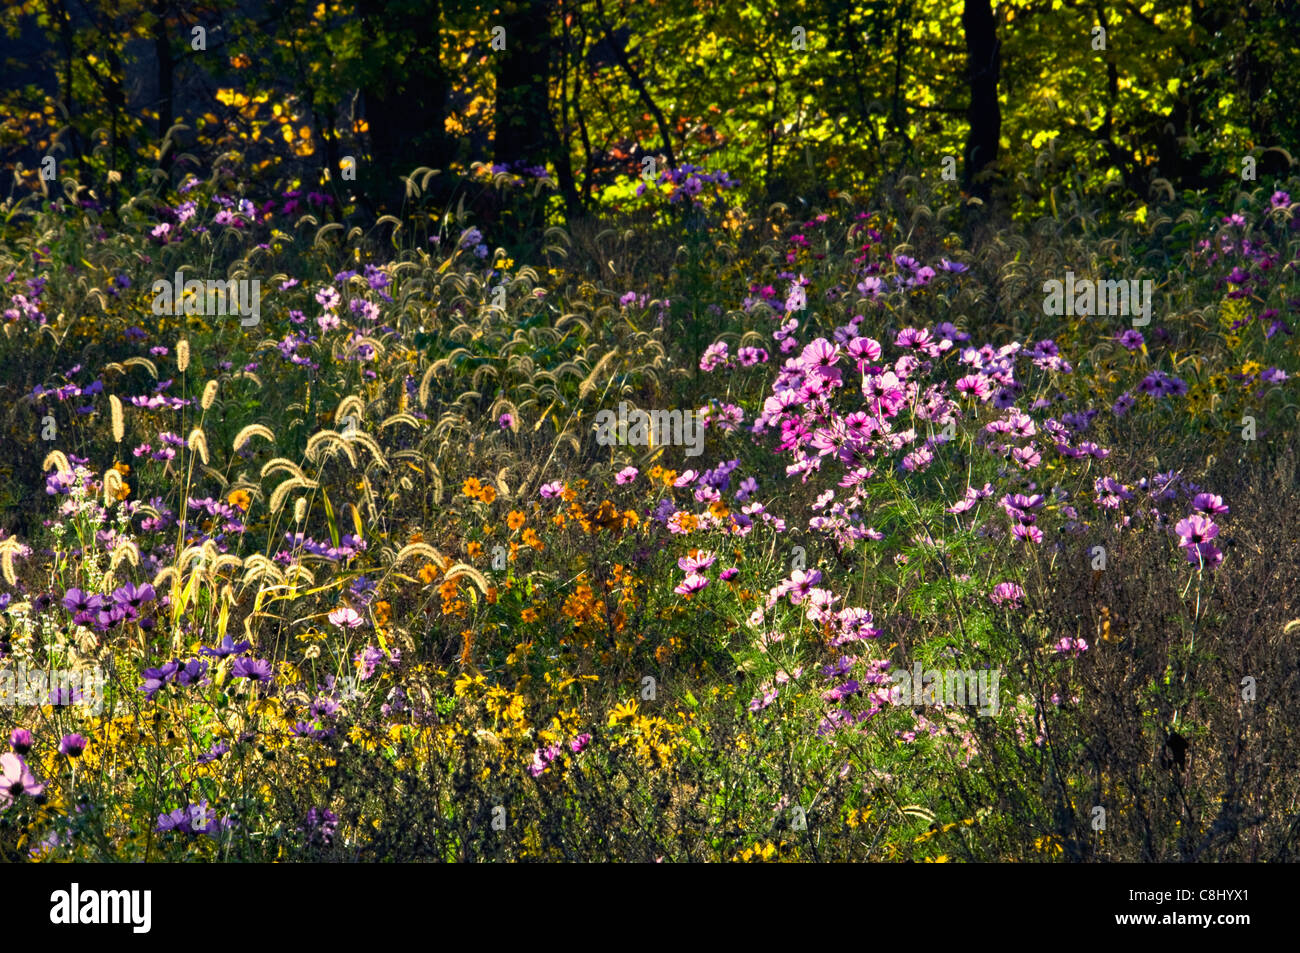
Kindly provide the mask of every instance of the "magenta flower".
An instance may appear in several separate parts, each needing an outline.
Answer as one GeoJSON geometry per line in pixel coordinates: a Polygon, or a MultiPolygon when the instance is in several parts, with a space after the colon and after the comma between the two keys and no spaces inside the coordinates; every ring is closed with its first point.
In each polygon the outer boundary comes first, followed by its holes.
{"type": "Polygon", "coordinates": [[[624,468],[615,476],[615,480],[618,485],[625,485],[634,482],[639,474],[639,470],[635,467],[629,466],[624,468]]]}
{"type": "Polygon", "coordinates": [[[1216,567],[1222,562],[1223,554],[1213,542],[1202,542],[1187,546],[1184,550],[1188,562],[1194,565],[1199,565],[1212,569],[1216,567]]]}
{"type": "Polygon", "coordinates": [[[58,750],[62,754],[70,758],[75,758],[80,756],[83,752],[87,744],[87,739],[82,735],[75,733],[71,733],[66,735],[61,739],[58,750]]]}
{"type": "Polygon", "coordinates": [[[675,593],[685,596],[693,594],[703,589],[709,584],[709,580],[703,576],[692,572],[687,575],[683,582],[674,588],[675,593]]]}
{"type": "Polygon", "coordinates": [[[1201,492],[1192,499],[1192,506],[1194,510],[1210,515],[1225,514],[1229,512],[1229,508],[1219,495],[1201,492]]]}
{"type": "Polygon", "coordinates": [[[716,554],[712,552],[701,551],[695,556],[685,556],[678,559],[678,567],[686,573],[698,573],[710,567],[716,561],[716,554]]]}
{"type": "Polygon", "coordinates": [[[756,713],[770,706],[777,699],[777,692],[772,690],[754,698],[748,705],[748,711],[756,713]]]}
{"type": "Polygon", "coordinates": [[[1018,607],[1022,604],[1025,594],[1022,588],[1015,583],[1003,582],[995,586],[989,595],[990,601],[999,606],[1006,604],[1018,607]]]}
{"type": "Polygon", "coordinates": [[[1076,657],[1089,649],[1089,645],[1083,638],[1064,637],[1053,646],[1053,651],[1058,654],[1070,654],[1076,657]]]}
{"type": "Polygon", "coordinates": [[[1212,540],[1218,535],[1219,528],[1209,517],[1199,514],[1194,514],[1176,524],[1175,529],[1179,536],[1179,545],[1185,548],[1194,546],[1212,540]]]}
{"type": "Polygon", "coordinates": [[[809,595],[822,578],[820,571],[814,569],[806,572],[802,570],[794,570],[787,582],[783,584],[792,604],[798,605],[809,595]]]}

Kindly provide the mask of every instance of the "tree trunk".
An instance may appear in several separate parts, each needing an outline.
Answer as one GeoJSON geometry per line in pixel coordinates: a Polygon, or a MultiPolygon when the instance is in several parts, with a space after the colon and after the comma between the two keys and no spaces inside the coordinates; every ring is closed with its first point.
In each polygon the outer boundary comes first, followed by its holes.
{"type": "Polygon", "coordinates": [[[494,161],[499,164],[545,165],[548,158],[552,158],[552,129],[549,114],[550,40],[550,0],[516,0],[504,4],[500,25],[505,29],[505,50],[492,51],[496,67],[496,95],[494,119],[494,161]]]}
{"type": "MultiPolygon", "coordinates": [[[[362,92],[370,142],[371,161],[358,170],[358,183],[374,206],[393,213],[401,209],[406,191],[400,178],[421,165],[445,170],[453,152],[445,130],[445,114],[449,83],[440,61],[441,0],[429,0],[415,13],[402,0],[359,0],[358,7],[365,33],[373,41],[380,37],[405,48],[409,55],[400,67],[393,65],[369,78],[362,92]]],[[[449,192],[448,176],[438,176],[430,188],[449,192]]]]}
{"type": "Polygon", "coordinates": [[[1000,42],[997,36],[997,27],[990,0],[965,0],[962,16],[967,52],[967,76],[970,93],[970,100],[967,115],[969,127],[964,153],[963,184],[968,193],[987,201],[992,191],[987,180],[979,175],[996,160],[999,148],[1001,120],[997,89],[1000,71],[1000,42]]]}

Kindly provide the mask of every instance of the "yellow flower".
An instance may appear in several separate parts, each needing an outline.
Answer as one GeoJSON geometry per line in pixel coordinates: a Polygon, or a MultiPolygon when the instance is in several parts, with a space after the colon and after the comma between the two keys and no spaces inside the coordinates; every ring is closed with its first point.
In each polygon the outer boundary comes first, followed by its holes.
{"type": "Polygon", "coordinates": [[[485,676],[477,675],[464,674],[454,683],[454,692],[458,697],[462,697],[474,689],[483,686],[486,682],[485,676]]]}
{"type": "Polygon", "coordinates": [[[251,496],[246,490],[238,489],[231,492],[226,499],[228,503],[241,511],[246,512],[251,504],[251,496]]]}
{"type": "Polygon", "coordinates": [[[521,616],[522,621],[529,623],[537,622],[539,615],[535,609],[529,608],[522,611],[521,616]]]}
{"type": "Polygon", "coordinates": [[[526,519],[525,514],[517,510],[512,510],[507,517],[507,524],[510,530],[514,531],[522,527],[526,519]]]}
{"type": "Polygon", "coordinates": [[[637,704],[635,700],[630,700],[618,706],[609,714],[608,725],[612,727],[617,725],[623,721],[630,721],[636,718],[637,714],[637,704]]]}

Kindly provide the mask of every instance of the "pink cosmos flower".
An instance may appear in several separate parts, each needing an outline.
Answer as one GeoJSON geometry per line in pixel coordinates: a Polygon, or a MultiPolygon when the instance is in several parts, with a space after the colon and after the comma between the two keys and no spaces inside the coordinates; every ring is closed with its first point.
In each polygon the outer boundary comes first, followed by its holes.
{"type": "Polygon", "coordinates": [[[625,485],[634,482],[639,474],[639,470],[635,467],[629,466],[622,469],[615,477],[617,485],[625,485]]]}
{"type": "Polygon", "coordinates": [[[364,621],[356,611],[349,607],[340,607],[328,613],[328,618],[331,623],[340,628],[355,628],[362,625],[364,621]]]}
{"type": "Polygon", "coordinates": [[[1015,538],[1023,542],[1030,542],[1036,544],[1042,543],[1043,536],[1042,531],[1035,526],[1018,523],[1012,526],[1012,533],[1015,538]]]}
{"type": "Polygon", "coordinates": [[[705,577],[696,573],[689,573],[683,581],[683,582],[674,588],[674,592],[684,596],[691,595],[703,589],[709,584],[709,580],[705,577]]]}
{"type": "Polygon", "coordinates": [[[1022,603],[1025,595],[1021,587],[1014,583],[1004,582],[995,586],[989,595],[990,601],[999,606],[1006,604],[1019,607],[1022,603]]]}
{"type": "Polygon", "coordinates": [[[7,809],[18,795],[24,794],[33,797],[43,794],[45,786],[38,781],[27,764],[18,754],[7,752],[0,756],[0,811],[7,809]]]}
{"type": "Polygon", "coordinates": [[[1218,535],[1219,527],[1208,517],[1197,513],[1181,521],[1174,527],[1179,536],[1179,545],[1186,548],[1212,540],[1218,535]]]}
{"type": "Polygon", "coordinates": [[[1192,501],[1193,509],[1206,514],[1212,515],[1225,514],[1229,512],[1229,508],[1223,501],[1221,496],[1203,492],[1196,495],[1192,501]]]}
{"type": "Polygon", "coordinates": [[[698,573],[712,565],[716,559],[715,552],[700,551],[695,557],[687,556],[678,558],[678,567],[686,573],[698,573]]]}
{"type": "Polygon", "coordinates": [[[1089,645],[1083,638],[1064,637],[1053,646],[1053,651],[1058,654],[1070,654],[1076,657],[1089,649],[1089,645]]]}

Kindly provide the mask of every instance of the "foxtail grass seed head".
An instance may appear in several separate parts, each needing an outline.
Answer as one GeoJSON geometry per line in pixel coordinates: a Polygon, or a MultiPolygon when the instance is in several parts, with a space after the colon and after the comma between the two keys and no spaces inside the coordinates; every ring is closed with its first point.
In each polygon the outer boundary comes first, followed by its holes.
{"type": "Polygon", "coordinates": [[[205,466],[209,461],[209,457],[205,434],[201,428],[195,428],[189,435],[187,442],[188,447],[199,454],[200,458],[205,466]]]}
{"type": "Polygon", "coordinates": [[[176,353],[177,367],[179,372],[184,373],[187,369],[189,365],[190,355],[190,349],[187,339],[181,339],[176,346],[176,353]]]}
{"type": "Polygon", "coordinates": [[[202,410],[206,411],[210,409],[217,395],[219,385],[216,380],[209,380],[206,385],[202,394],[200,403],[202,410]]]}
{"type": "Polygon", "coordinates": [[[112,436],[116,443],[121,443],[124,437],[124,424],[123,407],[119,398],[115,395],[110,395],[111,421],[112,436]]]}
{"type": "Polygon", "coordinates": [[[300,523],[305,518],[306,508],[306,499],[301,497],[295,501],[293,517],[295,522],[300,523]]]}

